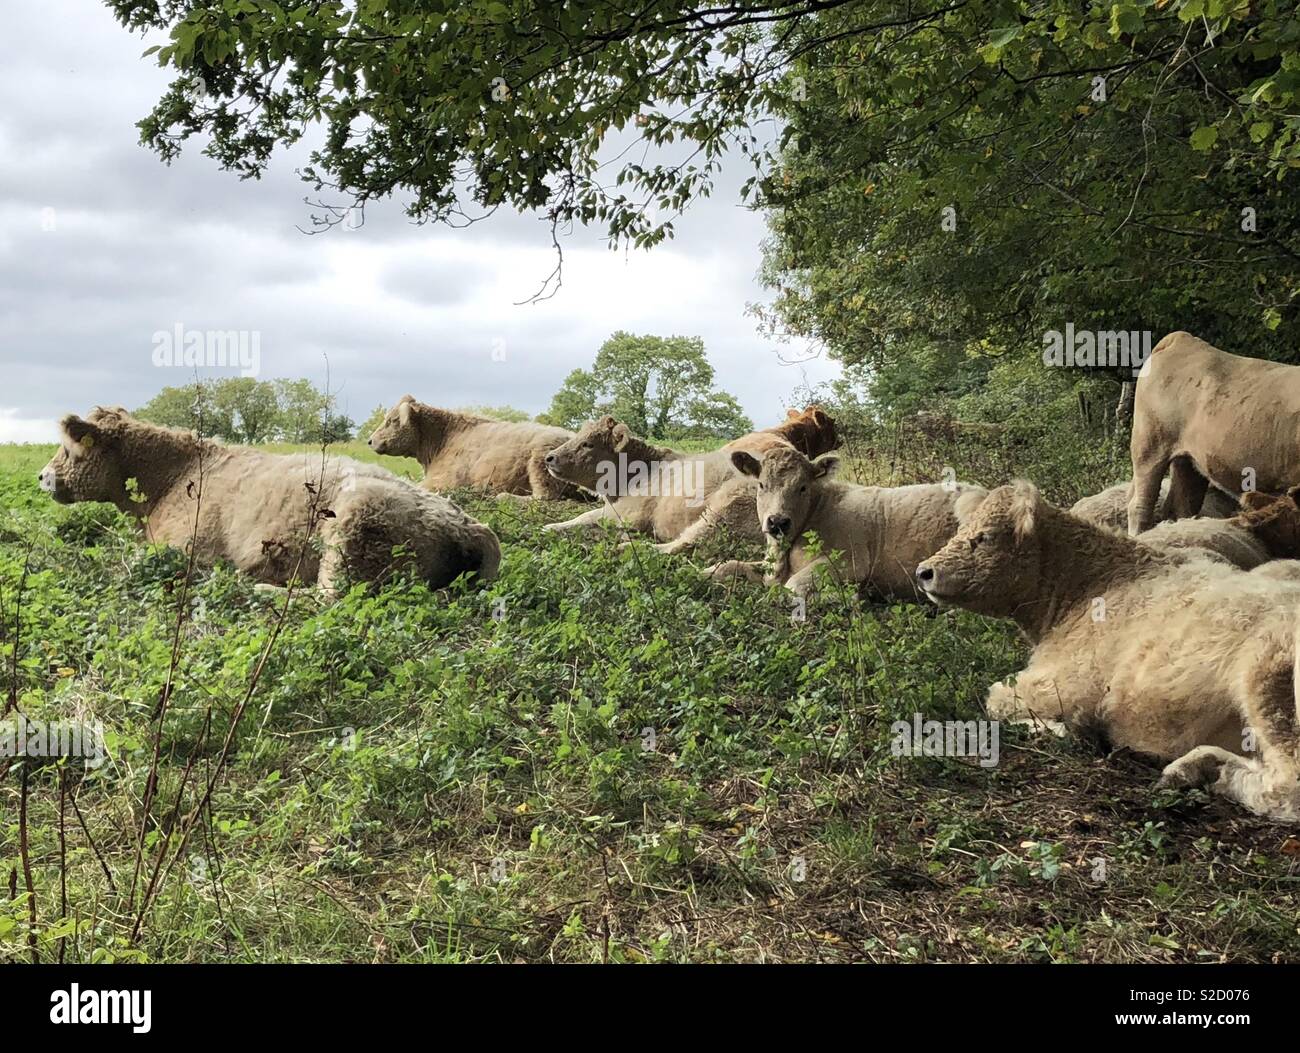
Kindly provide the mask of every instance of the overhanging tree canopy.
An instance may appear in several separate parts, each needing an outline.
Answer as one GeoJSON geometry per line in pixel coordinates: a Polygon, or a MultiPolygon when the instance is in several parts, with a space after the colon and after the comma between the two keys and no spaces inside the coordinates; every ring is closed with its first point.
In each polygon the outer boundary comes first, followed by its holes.
{"type": "MultiPolygon", "coordinates": [[[[985,240],[977,264],[1012,246],[1047,291],[1062,266],[1061,239],[1078,238],[1085,271],[1114,265],[1124,281],[1126,253],[1148,266],[1164,252],[1217,281],[1247,253],[1294,262],[1288,211],[1270,215],[1300,158],[1300,23],[1285,0],[1172,0],[992,2],[985,0],[820,0],[702,4],[673,2],[560,4],[533,0],[330,0],[297,6],[248,0],[108,0],[123,24],[171,34],[153,53],[178,76],[142,127],[143,140],[168,160],[197,132],[210,135],[209,154],[244,177],[262,173],[276,145],[294,142],[318,122],[326,134],[305,175],[318,190],[337,192],[341,208],[398,193],[415,219],[455,221],[470,207],[509,205],[548,217],[556,227],[575,221],[604,225],[613,243],[651,246],[671,232],[671,215],[708,190],[721,156],[733,144],[771,170],[769,152],[831,153],[827,171],[841,183],[811,196],[796,165],[784,169],[817,210],[805,222],[835,228],[845,249],[877,237],[882,222],[903,242],[940,207],[953,205],[961,221],[1007,222],[1020,232],[985,240]],[[842,176],[852,168],[888,174],[881,196],[891,211],[865,238],[825,211],[841,195],[867,196],[871,188],[842,176]],[[602,144],[627,129],[654,145],[684,144],[686,157],[655,162],[629,150],[601,165],[602,144]],[[1222,215],[1260,202],[1257,237],[1221,227],[1222,215]],[[1026,210],[984,193],[997,183],[1034,189],[1026,210]],[[781,135],[758,132],[765,115],[781,119],[781,135]]],[[[1295,291],[1289,283],[1229,288],[1266,325],[1278,327],[1295,291]]],[[[998,284],[1006,269],[935,275],[940,295],[952,284],[964,292],[998,284]]],[[[797,215],[784,181],[761,187],[778,207],[797,215]]]]}

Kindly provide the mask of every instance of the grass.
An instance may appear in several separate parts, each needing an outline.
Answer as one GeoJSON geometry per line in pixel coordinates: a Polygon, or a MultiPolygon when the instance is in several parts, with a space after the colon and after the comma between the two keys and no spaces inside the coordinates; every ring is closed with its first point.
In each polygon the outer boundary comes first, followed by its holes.
{"type": "MultiPolygon", "coordinates": [[[[142,544],[118,515],[100,506],[55,507],[35,485],[49,448],[0,446],[0,597],[4,602],[0,699],[8,694],[16,649],[18,702],[31,719],[79,716],[105,725],[112,759],[95,770],[65,769],[62,810],[59,766],[29,761],[27,834],[38,925],[32,929],[20,848],[20,766],[0,782],[0,961],[50,960],[85,961],[798,961],[1149,962],[1295,960],[1300,912],[1300,843],[1285,828],[1259,821],[1203,793],[1155,794],[1155,767],[1130,754],[1102,755],[1094,744],[1003,730],[1001,762],[990,770],[961,759],[893,757],[888,726],[894,719],[978,717],[987,684],[1018,669],[1025,649],[1007,625],[907,606],[865,607],[847,595],[829,594],[797,621],[781,591],[703,582],[693,561],[539,532],[541,523],[575,513],[576,505],[521,506],[465,493],[457,499],[500,533],[506,557],[500,579],[483,591],[398,583],[373,596],[357,589],[329,608],[307,593],[294,600],[204,818],[134,936],[128,895],[142,822],[147,859],[176,844],[182,774],[208,772],[279,608],[226,566],[203,572],[193,593],[164,727],[156,802],[143,822],[158,703],[167,677],[184,557],[142,544]]],[[[415,464],[346,450],[413,476],[415,464]]]]}

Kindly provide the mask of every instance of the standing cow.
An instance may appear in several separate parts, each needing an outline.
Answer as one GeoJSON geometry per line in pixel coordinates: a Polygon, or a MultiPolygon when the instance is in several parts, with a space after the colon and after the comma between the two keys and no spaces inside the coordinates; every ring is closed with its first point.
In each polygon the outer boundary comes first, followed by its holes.
{"type": "Polygon", "coordinates": [[[1210,482],[1234,496],[1252,488],[1277,494],[1300,482],[1300,368],[1225,353],[1184,331],[1166,335],[1154,348],[1137,381],[1131,442],[1133,487],[1127,510],[1128,531],[1132,536],[1152,527],[1159,488],[1167,470],[1172,474],[1167,513],[1175,519],[1197,514],[1210,482]]]}

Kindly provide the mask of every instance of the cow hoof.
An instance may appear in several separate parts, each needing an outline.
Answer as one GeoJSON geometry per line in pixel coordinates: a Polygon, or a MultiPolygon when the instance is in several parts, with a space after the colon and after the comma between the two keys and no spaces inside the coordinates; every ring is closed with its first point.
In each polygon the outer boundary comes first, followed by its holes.
{"type": "Polygon", "coordinates": [[[1224,752],[1216,747],[1200,746],[1165,767],[1157,784],[1157,789],[1183,788],[1210,785],[1216,781],[1224,762],[1224,752]]]}

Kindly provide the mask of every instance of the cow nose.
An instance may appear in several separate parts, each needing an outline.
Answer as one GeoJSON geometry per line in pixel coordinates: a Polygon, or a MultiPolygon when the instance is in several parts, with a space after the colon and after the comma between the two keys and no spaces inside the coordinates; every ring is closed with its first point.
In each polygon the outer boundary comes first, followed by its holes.
{"type": "Polygon", "coordinates": [[[769,515],[766,520],[765,527],[767,533],[775,537],[782,536],[789,532],[792,522],[789,517],[783,516],[769,515]]]}
{"type": "Polygon", "coordinates": [[[556,460],[556,456],[554,452],[550,452],[545,455],[544,462],[548,465],[554,465],[556,460]]]}
{"type": "Polygon", "coordinates": [[[368,446],[373,449],[375,444],[373,436],[367,440],[368,446]]]}
{"type": "Polygon", "coordinates": [[[925,564],[920,564],[916,571],[916,580],[923,586],[929,585],[933,583],[935,578],[935,570],[931,567],[925,564]]]}

